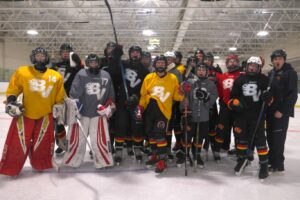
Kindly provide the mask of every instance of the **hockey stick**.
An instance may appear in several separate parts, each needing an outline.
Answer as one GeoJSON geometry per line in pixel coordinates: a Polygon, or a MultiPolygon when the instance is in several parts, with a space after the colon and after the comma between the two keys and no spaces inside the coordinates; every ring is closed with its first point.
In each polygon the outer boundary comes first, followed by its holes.
{"type": "MultiPolygon", "coordinates": [[[[249,148],[248,151],[249,149],[251,150],[247,152],[249,157],[249,152],[252,152],[251,151],[257,131],[260,125],[262,117],[263,117],[265,109],[265,105],[266,103],[264,100],[260,110],[259,114],[254,131],[249,144],[248,147],[249,148]]],[[[271,87],[272,82],[274,78],[275,72],[276,71],[272,70],[270,76],[269,82],[267,88],[267,90],[265,91],[269,92],[271,87]]],[[[248,159],[245,159],[245,160],[242,166],[246,166],[246,165],[248,161],[248,159]]],[[[243,167],[241,167],[240,172],[239,170],[238,175],[240,175],[242,173],[243,167]]]]}
{"type": "MultiPolygon", "coordinates": [[[[126,79],[125,74],[124,67],[122,63],[122,61],[120,58],[120,64],[121,74],[122,78],[125,91],[126,97],[127,102],[129,98],[129,96],[128,89],[126,83],[126,79]]],[[[109,11],[111,21],[113,29],[115,40],[115,41],[118,46],[118,41],[116,32],[114,22],[112,13],[110,5],[108,2],[108,0],[104,0],[107,7],[109,11]]]]}
{"type": "Polygon", "coordinates": [[[184,109],[184,116],[185,124],[184,128],[185,136],[185,176],[189,175],[188,174],[187,167],[188,149],[187,140],[188,139],[187,132],[187,125],[188,127],[187,123],[188,121],[187,119],[188,115],[187,117],[188,113],[188,101],[187,97],[188,95],[186,92],[185,96],[184,109]]]}
{"type": "MultiPolygon", "coordinates": [[[[197,146],[199,142],[199,122],[197,122],[196,137],[196,143],[195,147],[196,147],[195,151],[194,164],[194,172],[198,171],[197,170],[197,164],[198,166],[197,159],[197,155],[199,152],[198,153],[198,148],[197,146]]],[[[199,118],[200,118],[201,106],[201,100],[198,100],[198,113],[197,113],[199,118]]]]}

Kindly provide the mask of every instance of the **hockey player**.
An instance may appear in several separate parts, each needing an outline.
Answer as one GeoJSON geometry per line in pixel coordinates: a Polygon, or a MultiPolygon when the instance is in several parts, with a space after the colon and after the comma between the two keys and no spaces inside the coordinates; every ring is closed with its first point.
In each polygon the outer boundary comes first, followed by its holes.
{"type": "Polygon", "coordinates": [[[234,81],[240,74],[240,69],[238,56],[233,54],[229,54],[226,59],[226,65],[228,72],[216,76],[217,80],[217,85],[219,96],[219,100],[220,110],[217,128],[217,134],[215,137],[215,144],[213,148],[214,158],[217,162],[221,159],[219,154],[221,147],[226,150],[229,150],[230,145],[231,129],[233,125],[233,117],[232,113],[227,106],[230,98],[230,94],[234,81]]]}
{"type": "Polygon", "coordinates": [[[141,61],[145,68],[149,70],[149,72],[153,72],[154,70],[154,69],[151,64],[152,62],[152,60],[151,53],[146,51],[142,51],[142,56],[141,61]]]}
{"type": "Polygon", "coordinates": [[[175,51],[174,54],[175,52],[176,60],[175,58],[176,69],[180,72],[183,77],[185,73],[185,66],[181,63],[183,56],[181,52],[179,51],[175,51]]]}
{"type": "Polygon", "coordinates": [[[281,50],[275,50],[271,55],[271,61],[274,67],[275,72],[275,76],[272,83],[271,88],[274,94],[274,99],[273,103],[269,108],[267,112],[267,135],[268,143],[270,150],[269,162],[270,166],[270,170],[276,172],[283,173],[285,169],[284,166],[284,148],[286,137],[289,121],[289,117],[294,117],[294,106],[297,100],[298,94],[297,83],[298,79],[297,75],[290,63],[286,63],[286,59],[287,55],[285,51],[280,49],[281,50]]]}
{"type": "Polygon", "coordinates": [[[150,144],[152,150],[152,154],[151,159],[146,162],[146,165],[149,166],[156,164],[155,172],[159,173],[163,172],[166,167],[167,151],[167,147],[166,134],[167,124],[171,117],[172,107],[173,101],[182,101],[184,97],[179,93],[179,84],[177,79],[175,75],[170,73],[166,71],[167,65],[167,60],[165,56],[161,55],[156,57],[153,65],[154,65],[156,71],[146,76],[141,89],[141,96],[138,108],[136,112],[136,117],[139,118],[143,115],[140,114],[145,110],[146,132],[149,138],[150,144]]]}
{"type": "MultiPolygon", "coordinates": [[[[71,88],[71,85],[77,72],[82,68],[80,57],[75,53],[73,51],[73,47],[69,44],[65,43],[60,46],[60,50],[61,62],[53,64],[52,69],[53,69],[59,72],[64,78],[64,84],[65,90],[68,96],[71,88]]],[[[66,132],[64,126],[65,125],[59,124],[55,121],[55,132],[56,142],[58,146],[58,147],[55,151],[56,156],[57,155],[62,155],[64,152],[66,140],[66,132]]]]}
{"type": "MultiPolygon", "coordinates": [[[[119,96],[118,92],[120,87],[122,83],[122,73],[120,64],[121,60],[121,56],[123,55],[123,47],[113,42],[108,42],[105,49],[104,50],[104,56],[101,60],[100,64],[100,68],[108,72],[111,78],[113,85],[115,93],[116,102],[119,96]]],[[[111,142],[113,148],[114,142],[114,138],[116,133],[116,129],[115,112],[109,120],[109,131],[111,142]]],[[[114,147],[112,151],[114,152],[114,147]]]]}
{"type": "Polygon", "coordinates": [[[143,65],[141,62],[141,57],[142,49],[138,46],[130,46],[129,52],[129,60],[125,61],[122,61],[123,70],[122,75],[122,82],[118,91],[118,97],[116,103],[117,108],[116,113],[116,126],[115,149],[116,149],[115,160],[117,164],[120,164],[122,160],[123,144],[126,138],[127,154],[132,157],[135,153],[136,160],[140,162],[142,159],[141,149],[143,144],[144,138],[143,134],[144,130],[143,121],[135,118],[133,113],[138,104],[140,96],[140,91],[143,81],[145,77],[149,72],[143,65]],[[134,145],[134,149],[132,148],[134,145]]]}
{"type": "MultiPolygon", "coordinates": [[[[208,159],[208,154],[209,144],[214,145],[214,138],[216,135],[216,129],[218,118],[218,113],[217,106],[216,101],[215,103],[210,109],[209,115],[210,113],[209,120],[209,131],[208,136],[205,140],[204,147],[205,150],[206,148],[206,159],[208,159]]],[[[218,66],[214,67],[214,56],[211,52],[207,52],[205,55],[204,62],[208,68],[208,79],[212,81],[217,85],[217,81],[216,79],[217,75],[221,75],[222,73],[222,71],[220,67],[218,66]]]]}
{"type": "Polygon", "coordinates": [[[88,69],[81,69],[75,76],[70,92],[70,98],[74,100],[67,101],[67,108],[72,109],[74,106],[76,109],[76,103],[81,105],[82,108],[74,115],[69,115],[67,118],[70,127],[68,130],[68,146],[69,148],[65,155],[63,162],[65,166],[75,167],[79,167],[83,161],[86,150],[87,137],[90,136],[90,146],[93,153],[95,168],[99,168],[108,167],[113,165],[113,159],[111,149],[111,145],[108,130],[107,120],[112,114],[115,108],[114,101],[115,96],[112,82],[109,74],[105,71],[100,69],[100,59],[96,54],[92,53],[87,56],[85,63],[88,69]]]}
{"type": "Polygon", "coordinates": [[[236,140],[236,146],[238,159],[234,170],[237,175],[240,175],[244,168],[246,167],[249,154],[252,150],[251,144],[250,143],[254,133],[255,135],[253,145],[256,147],[260,165],[260,169],[258,175],[261,180],[268,176],[268,150],[266,144],[266,139],[264,127],[264,118],[257,122],[261,109],[262,104],[264,100],[268,103],[270,102],[270,96],[267,92],[268,82],[268,77],[260,73],[262,65],[261,58],[252,56],[247,60],[246,73],[238,77],[234,82],[230,97],[231,98],[228,105],[234,114],[234,132],[236,140]],[[258,122],[259,125],[255,134],[254,131],[258,122]]]}
{"type": "Polygon", "coordinates": [[[203,63],[204,61],[205,54],[203,49],[197,48],[194,54],[194,55],[197,59],[198,64],[199,63],[203,63]]]}
{"type": "MultiPolygon", "coordinates": [[[[182,133],[181,126],[180,124],[181,120],[180,103],[175,101],[173,104],[172,109],[172,114],[168,126],[167,136],[166,136],[168,144],[168,158],[173,161],[174,157],[171,151],[172,140],[173,130],[175,135],[176,141],[174,148],[174,151],[178,150],[178,147],[181,141],[182,133]]],[[[175,63],[176,57],[175,53],[171,51],[169,51],[164,54],[167,60],[167,72],[174,74],[177,78],[180,85],[182,83],[183,77],[175,63]]]]}
{"type": "Polygon", "coordinates": [[[18,68],[11,78],[8,88],[6,92],[7,102],[5,109],[6,113],[13,117],[8,133],[4,147],[2,158],[0,164],[0,174],[15,176],[19,174],[26,160],[28,155],[33,168],[37,170],[43,170],[51,168],[55,166],[52,162],[52,154],[54,145],[52,108],[55,106],[60,107],[58,104],[62,104],[64,99],[65,93],[63,83],[63,79],[59,73],[46,67],[49,62],[49,56],[45,49],[38,47],[32,51],[30,58],[33,66],[22,66],[18,68]],[[17,102],[17,97],[23,92],[22,104],[17,102]]]}
{"type": "MultiPolygon", "coordinates": [[[[214,105],[216,100],[218,96],[217,89],[215,83],[208,79],[209,70],[207,66],[202,63],[198,63],[195,70],[195,74],[198,78],[194,81],[188,80],[192,84],[191,91],[186,91],[188,94],[188,109],[191,114],[188,118],[188,125],[184,124],[188,132],[187,141],[186,141],[184,136],[182,139],[183,147],[188,148],[188,153],[193,139],[195,150],[194,159],[201,169],[202,167],[203,169],[204,163],[200,155],[203,142],[203,139],[208,136],[209,126],[209,112],[210,108],[214,105]]],[[[185,154],[185,149],[181,148],[177,154],[178,158],[177,163],[179,166],[184,163],[186,155],[185,154]]]]}

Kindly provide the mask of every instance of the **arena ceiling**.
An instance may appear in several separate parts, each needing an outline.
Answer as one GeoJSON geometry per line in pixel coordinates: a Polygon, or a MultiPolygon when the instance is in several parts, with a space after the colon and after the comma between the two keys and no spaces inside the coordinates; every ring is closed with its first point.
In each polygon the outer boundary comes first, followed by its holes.
{"type": "MultiPolygon", "coordinates": [[[[120,44],[124,45],[125,52],[133,44],[140,45],[144,50],[148,50],[153,54],[158,54],[170,50],[179,50],[186,57],[192,54],[195,49],[199,47],[212,52],[217,56],[222,57],[230,52],[229,47],[236,47],[236,53],[245,57],[268,48],[280,45],[295,44],[300,44],[300,1],[296,0],[108,0],[111,6],[118,38],[120,44]],[[266,36],[258,36],[258,31],[267,31],[266,36]]],[[[115,40],[108,10],[103,0],[22,0],[8,1],[0,0],[0,38],[8,42],[16,42],[25,43],[31,46],[39,46],[46,47],[50,52],[54,53],[58,51],[60,45],[65,42],[71,43],[78,53],[85,54],[92,52],[102,54],[106,43],[115,40]],[[38,35],[28,35],[27,30],[36,30],[38,35]]]]}

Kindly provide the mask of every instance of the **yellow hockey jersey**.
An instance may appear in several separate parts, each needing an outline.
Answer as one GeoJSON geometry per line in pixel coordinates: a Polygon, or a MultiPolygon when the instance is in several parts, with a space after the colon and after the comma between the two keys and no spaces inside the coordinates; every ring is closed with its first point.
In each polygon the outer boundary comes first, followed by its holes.
{"type": "Polygon", "coordinates": [[[11,95],[17,96],[23,93],[23,104],[25,109],[24,116],[33,119],[38,119],[52,112],[52,108],[54,104],[59,103],[63,103],[65,95],[64,82],[62,76],[57,72],[51,69],[47,69],[47,71],[43,73],[38,71],[32,66],[20,66],[15,72],[12,76],[6,93],[7,97],[11,95]]]}
{"type": "Polygon", "coordinates": [[[181,75],[183,75],[185,74],[185,70],[186,70],[184,65],[182,64],[179,65],[179,67],[178,65],[176,69],[180,72],[181,75]]]}
{"type": "Polygon", "coordinates": [[[179,84],[177,78],[174,74],[169,73],[165,76],[161,78],[154,72],[147,75],[144,80],[141,89],[141,96],[139,104],[145,108],[146,108],[151,98],[156,100],[160,110],[168,120],[170,120],[172,111],[172,106],[173,100],[178,101],[182,101],[184,97],[184,96],[180,95],[179,92],[179,84]]]}

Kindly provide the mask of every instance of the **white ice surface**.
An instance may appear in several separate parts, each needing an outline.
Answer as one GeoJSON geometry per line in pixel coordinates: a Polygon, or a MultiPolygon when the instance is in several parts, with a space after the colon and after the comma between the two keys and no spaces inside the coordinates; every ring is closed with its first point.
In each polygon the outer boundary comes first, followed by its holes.
{"type": "MultiPolygon", "coordinates": [[[[270,175],[262,184],[257,177],[257,156],[251,166],[247,167],[245,173],[238,177],[234,175],[233,170],[235,161],[224,153],[222,156],[222,163],[217,165],[212,159],[212,155],[210,153],[210,160],[205,163],[205,169],[198,169],[196,174],[190,166],[188,169],[188,176],[184,177],[184,168],[175,168],[173,163],[170,164],[170,168],[162,174],[156,175],[153,170],[146,169],[144,165],[136,163],[132,158],[126,156],[124,166],[103,170],[94,170],[91,160],[86,156],[86,163],[78,170],[62,169],[59,174],[52,170],[42,173],[33,172],[27,159],[27,161],[20,175],[16,178],[12,178],[0,175],[0,200],[95,200],[99,199],[104,200],[117,200],[121,199],[140,200],[176,199],[187,200],[197,199],[232,200],[255,199],[274,200],[296,200],[300,199],[299,191],[300,189],[300,124],[300,109],[296,109],[296,118],[291,118],[286,145],[285,155],[286,157],[285,165],[286,169],[285,175],[281,176],[270,175]]],[[[4,114],[3,96],[0,96],[0,154],[2,152],[7,132],[11,119],[8,115],[4,114]]]]}

